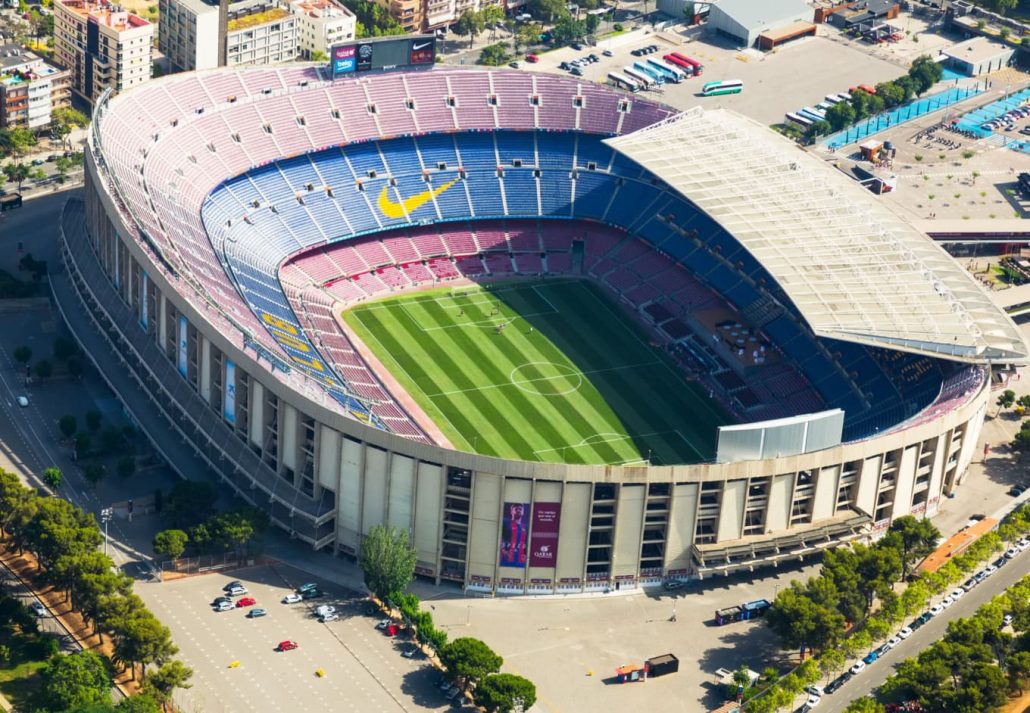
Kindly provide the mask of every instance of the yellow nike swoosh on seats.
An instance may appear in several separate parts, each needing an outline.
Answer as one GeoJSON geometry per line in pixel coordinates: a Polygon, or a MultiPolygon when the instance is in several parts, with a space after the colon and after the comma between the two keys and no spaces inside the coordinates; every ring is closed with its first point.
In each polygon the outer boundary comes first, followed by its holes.
{"type": "Polygon", "coordinates": [[[379,209],[387,218],[398,219],[404,218],[406,214],[410,214],[432,199],[440,195],[454,185],[460,179],[456,178],[435,189],[431,189],[404,199],[400,204],[391,200],[389,196],[389,186],[384,186],[377,203],[379,209]]]}

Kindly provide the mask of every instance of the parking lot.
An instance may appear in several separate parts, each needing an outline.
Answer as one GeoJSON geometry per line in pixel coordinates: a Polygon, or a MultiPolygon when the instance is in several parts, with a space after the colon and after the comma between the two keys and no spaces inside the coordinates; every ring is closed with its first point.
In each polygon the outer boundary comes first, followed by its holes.
{"type": "Polygon", "coordinates": [[[170,627],[184,661],[194,669],[194,688],[177,694],[176,701],[181,710],[209,713],[266,710],[402,711],[419,710],[443,710],[448,703],[435,685],[439,675],[420,653],[410,660],[400,655],[414,646],[409,639],[391,638],[375,626],[380,617],[366,600],[286,567],[258,566],[222,574],[210,574],[161,583],[137,583],[136,590],[159,619],[170,627]],[[248,607],[218,613],[211,604],[229,582],[239,580],[267,615],[260,618],[247,618],[248,607]],[[326,596],[298,603],[282,604],[282,598],[303,582],[316,581],[326,596]],[[334,607],[341,618],[324,624],[315,617],[314,608],[325,603],[334,607]],[[289,640],[298,643],[295,650],[277,651],[278,643],[289,640]]]}
{"type": "Polygon", "coordinates": [[[741,51],[734,47],[716,44],[695,29],[685,35],[667,31],[647,34],[636,41],[626,42],[620,37],[603,40],[595,47],[585,47],[580,51],[567,47],[540,54],[539,63],[522,65],[533,71],[549,71],[572,76],[557,67],[562,63],[594,53],[600,61],[584,66],[582,79],[604,83],[609,72],[623,73],[623,68],[643,59],[632,55],[632,50],[652,44],[659,45],[659,51],[647,56],[658,58],[674,50],[699,61],[705,66],[702,75],[678,84],[665,84],[656,91],[640,94],[682,109],[698,105],[730,108],[765,124],[780,123],[785,113],[820,102],[827,93],[845,91],[861,82],[871,85],[900,76],[906,70],[898,64],[873,55],[862,47],[817,36],[792,43],[775,53],[762,53],[756,50],[741,51]],[[702,98],[698,92],[705,81],[736,79],[744,81],[744,90],[741,94],[702,98]],[[603,56],[605,49],[612,53],[612,57],[603,56]]]}

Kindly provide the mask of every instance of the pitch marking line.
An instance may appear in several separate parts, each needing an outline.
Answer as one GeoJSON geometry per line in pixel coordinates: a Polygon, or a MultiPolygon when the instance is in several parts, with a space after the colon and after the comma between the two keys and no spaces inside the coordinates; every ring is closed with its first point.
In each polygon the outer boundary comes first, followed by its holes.
{"type": "MultiPolygon", "coordinates": [[[[611,432],[604,432],[592,435],[583,439],[577,444],[572,444],[562,447],[534,450],[533,454],[539,458],[539,454],[571,451],[575,451],[576,449],[600,443],[612,443],[620,441],[639,439],[644,439],[672,433],[678,433],[678,431],[670,430],[671,431],[655,432],[640,434],[622,434],[611,432]]],[[[683,434],[679,434],[681,438],[683,434]]]]}
{"type": "MultiPolygon", "coordinates": [[[[426,395],[430,399],[438,397],[450,396],[459,394],[507,387],[513,385],[521,389],[521,384],[526,384],[534,382],[551,380],[560,377],[552,376],[546,376],[526,379],[512,380],[505,383],[498,383],[440,392],[426,395]]],[[[655,360],[650,362],[585,371],[576,370],[575,374],[581,377],[596,374],[648,367],[662,363],[655,360]]],[[[521,368],[535,364],[531,362],[517,366],[512,373],[521,368]]],[[[545,394],[535,393],[534,395],[546,396],[545,394]]],[[[567,377],[574,376],[571,371],[567,377]]],[[[572,365],[561,365],[570,367],[572,365]]],[[[539,364],[544,362],[535,362],[539,364]]],[[[563,374],[562,378],[566,378],[563,374]]]]}

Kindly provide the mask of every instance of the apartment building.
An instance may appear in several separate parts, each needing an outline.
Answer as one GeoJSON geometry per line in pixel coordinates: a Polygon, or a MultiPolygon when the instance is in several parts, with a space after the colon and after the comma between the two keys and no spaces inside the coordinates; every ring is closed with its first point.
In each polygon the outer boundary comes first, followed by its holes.
{"type": "Polygon", "coordinates": [[[292,61],[298,57],[300,20],[285,5],[264,0],[255,0],[248,2],[238,2],[230,5],[227,22],[226,51],[226,62],[228,66],[244,64],[268,64],[292,61]]]}
{"type": "Polygon", "coordinates": [[[70,73],[66,70],[53,66],[31,51],[14,44],[0,45],[0,128],[15,128],[42,129],[50,124],[52,109],[70,104],[70,73]]]}
{"type": "Polygon", "coordinates": [[[470,10],[477,12],[492,4],[499,4],[502,8],[509,9],[525,4],[525,0],[511,0],[501,3],[496,0],[424,0],[425,30],[434,30],[448,26],[456,22],[465,11],[470,10]]]}
{"type": "Polygon", "coordinates": [[[177,69],[184,71],[210,69],[219,66],[219,6],[217,0],[159,0],[160,21],[158,25],[158,48],[177,69]]]}
{"type": "Polygon", "coordinates": [[[356,35],[356,18],[349,9],[330,0],[294,0],[290,5],[290,11],[299,19],[299,51],[302,58],[309,59],[317,52],[328,56],[330,47],[338,43],[354,39],[356,35]]]}
{"type": "Polygon", "coordinates": [[[401,25],[407,33],[416,33],[422,31],[425,16],[423,4],[423,0],[373,0],[379,5],[385,8],[401,25]]]}
{"type": "Polygon", "coordinates": [[[56,0],[53,6],[55,21],[55,53],[59,62],[69,69],[72,92],[91,104],[109,87],[116,93],[147,81],[151,78],[152,48],[154,25],[116,4],[86,0],[56,0]]]}

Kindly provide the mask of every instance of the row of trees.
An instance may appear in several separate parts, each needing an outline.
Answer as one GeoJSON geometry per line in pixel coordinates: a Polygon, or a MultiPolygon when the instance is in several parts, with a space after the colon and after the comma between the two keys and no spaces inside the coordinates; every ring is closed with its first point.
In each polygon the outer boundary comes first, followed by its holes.
{"type": "Polygon", "coordinates": [[[381,5],[367,0],[344,0],[344,5],[356,15],[356,35],[358,39],[405,34],[405,30],[396,19],[391,16],[385,3],[381,5]]]}
{"type": "Polygon", "coordinates": [[[110,663],[91,649],[68,655],[54,655],[40,673],[42,686],[38,696],[38,710],[71,713],[160,713],[168,704],[172,691],[183,683],[182,677],[189,671],[180,661],[172,661],[150,676],[143,686],[141,694],[123,699],[116,704],[111,702],[111,688],[113,681],[110,663]]]}
{"type": "MultiPolygon", "coordinates": [[[[814,646],[807,642],[821,637],[835,645],[825,644],[816,661],[819,671],[828,676],[840,672],[851,657],[862,654],[876,643],[888,637],[895,627],[925,607],[930,596],[942,593],[960,582],[1002,548],[1005,541],[1014,541],[1030,531],[1030,506],[1024,506],[1007,516],[996,531],[985,534],[962,554],[952,559],[935,572],[924,572],[912,577],[899,596],[892,589],[878,600],[878,608],[848,631],[823,629],[828,624],[834,626],[841,622],[828,610],[830,602],[818,601],[818,595],[843,581],[845,587],[854,585],[838,579],[842,573],[839,569],[830,577],[825,577],[826,559],[823,566],[824,572],[804,585],[793,581],[790,589],[780,593],[765,620],[780,634],[786,647],[814,646]],[[781,604],[794,607],[795,621],[777,611],[781,604]],[[799,592],[810,601],[797,604],[799,592]]],[[[785,678],[759,691],[748,691],[744,697],[751,698],[746,708],[749,713],[772,713],[790,705],[796,694],[796,682],[785,678]]],[[[899,518],[881,543],[901,536],[902,542],[893,544],[901,561],[918,562],[919,550],[927,551],[926,542],[930,533],[907,518],[899,518]],[[912,555],[906,555],[902,544],[907,538],[912,555]]],[[[869,699],[863,699],[848,709],[849,713],[883,713],[883,706],[869,699]]]]}
{"type": "MultiPolygon", "coordinates": [[[[1017,398],[1015,392],[1010,389],[1006,389],[999,396],[996,402],[999,407],[1003,409],[1011,408],[1016,405],[1021,409],[1022,413],[1030,412],[1030,395],[1024,395],[1017,398]]],[[[1022,422],[1020,430],[1016,433],[1011,443],[1011,447],[1015,450],[1022,453],[1030,452],[1030,420],[1026,420],[1022,422]]]]}
{"type": "Polygon", "coordinates": [[[1021,694],[1030,684],[1030,599],[1030,577],[1025,577],[1006,592],[982,607],[971,617],[951,622],[943,639],[921,652],[918,657],[906,659],[880,689],[880,696],[890,701],[913,700],[919,702],[927,713],[989,713],[1006,703],[1008,693],[1021,694]],[[1003,616],[1011,612],[1014,635],[1004,630],[1003,616]]]}
{"type": "Polygon", "coordinates": [[[231,551],[240,557],[246,554],[247,547],[254,537],[266,529],[268,525],[268,516],[264,511],[250,506],[244,506],[234,510],[213,515],[186,530],[174,528],[164,530],[156,534],[153,541],[154,552],[173,560],[181,557],[189,548],[196,554],[221,553],[231,551]]]}
{"type": "Polygon", "coordinates": [[[367,587],[380,601],[399,610],[404,624],[412,630],[416,641],[436,654],[445,670],[447,677],[464,691],[472,691],[476,704],[493,713],[510,713],[515,710],[528,710],[536,701],[536,686],[524,677],[499,672],[504,660],[480,639],[461,637],[449,642],[446,632],[436,627],[431,612],[423,611],[417,596],[403,591],[413,579],[417,555],[404,530],[377,525],[371,529],[362,544],[359,562],[367,587]]]}
{"type": "Polygon", "coordinates": [[[114,662],[129,670],[134,680],[138,669],[141,677],[146,678],[148,666],[160,666],[161,677],[175,677],[175,687],[187,687],[192,672],[173,659],[178,650],[167,627],[161,624],[132,590],[132,580],[116,568],[110,558],[98,549],[103,539],[99,526],[92,516],[64,499],[39,496],[34,490],[22,485],[16,475],[0,471],[0,531],[19,552],[32,552],[38,563],[40,581],[60,592],[102,641],[105,635],[112,637],[114,662]]]}

